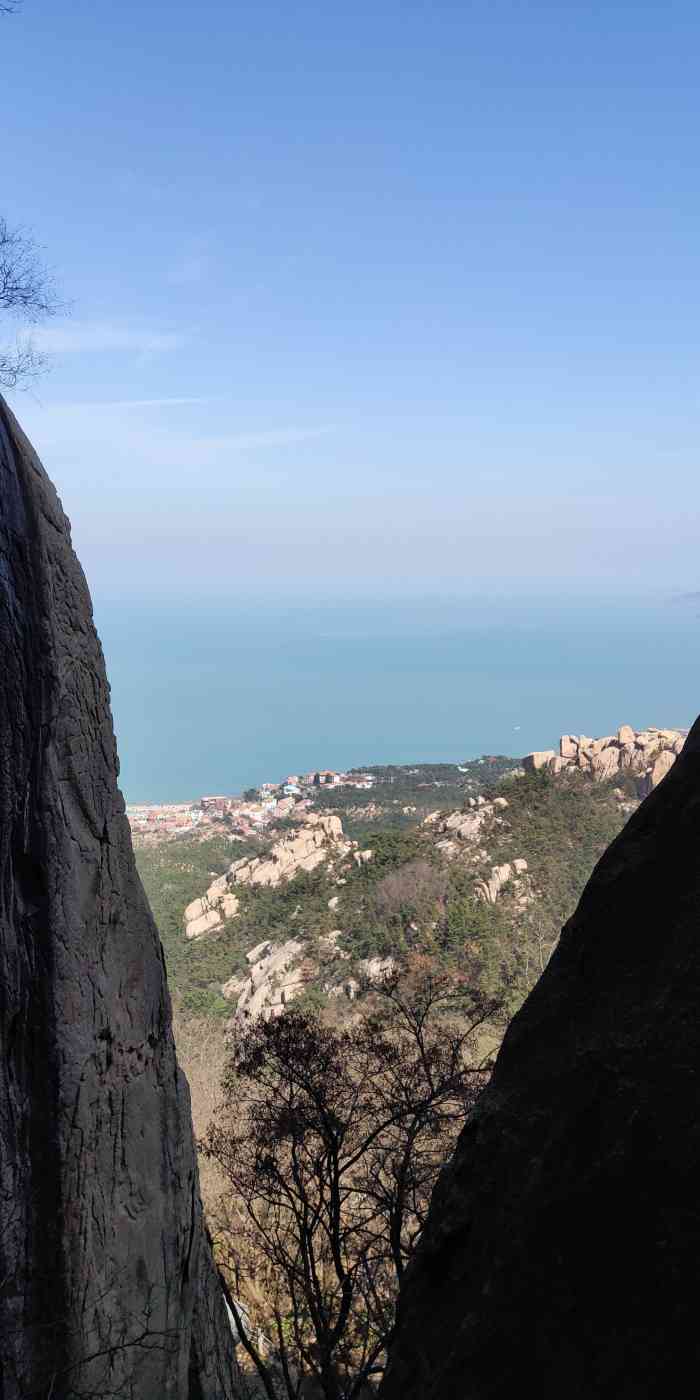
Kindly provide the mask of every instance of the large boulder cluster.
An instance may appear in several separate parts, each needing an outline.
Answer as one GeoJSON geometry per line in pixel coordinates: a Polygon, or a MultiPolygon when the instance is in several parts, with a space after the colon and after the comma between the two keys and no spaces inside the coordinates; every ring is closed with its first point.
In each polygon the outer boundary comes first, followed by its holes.
{"type": "Polygon", "coordinates": [[[484,829],[501,820],[501,812],[509,807],[507,799],[501,796],[488,800],[481,796],[477,798],[470,797],[464,809],[446,814],[438,812],[429,813],[423,820],[422,826],[435,826],[438,836],[436,847],[448,859],[458,853],[461,844],[470,844],[477,840],[484,829]]]}
{"type": "Polygon", "coordinates": [[[309,972],[300,961],[305,945],[298,939],[290,939],[280,945],[267,939],[247,952],[248,971],[244,974],[232,977],[222,988],[222,994],[228,1000],[236,1003],[235,1013],[237,1019],[274,1019],[299,995],[309,980],[309,972]]]}
{"type": "Polygon", "coordinates": [[[639,796],[644,797],[658,785],[670,770],[683,748],[686,735],[684,730],[651,728],[636,732],[630,725],[622,725],[616,734],[593,739],[584,735],[563,735],[560,740],[558,753],[552,750],[530,752],[523,760],[523,767],[529,772],[545,770],[555,776],[570,771],[580,771],[598,781],[604,781],[620,775],[627,775],[635,779],[639,796]]]}
{"type": "MultiPolygon", "coordinates": [[[[476,869],[483,867],[489,856],[488,839],[505,820],[503,814],[509,808],[508,800],[501,795],[489,800],[480,797],[468,799],[466,809],[449,814],[431,813],[424,820],[423,825],[436,827],[437,837],[436,848],[448,861],[457,858],[470,864],[476,869]]],[[[512,861],[494,865],[474,883],[474,895],[484,903],[495,905],[501,893],[507,886],[517,905],[524,907],[532,901],[533,894],[527,874],[528,868],[527,860],[521,857],[512,861]]]]}
{"type": "MultiPolygon", "coordinates": [[[[317,977],[321,969],[319,964],[310,954],[308,943],[298,938],[292,938],[282,943],[265,940],[246,953],[247,971],[233,977],[221,988],[224,998],[235,1003],[234,1022],[243,1023],[259,1019],[270,1020],[282,1015],[286,1008],[303,993],[308,984],[317,977]]],[[[396,964],[394,958],[374,956],[359,960],[355,969],[357,975],[326,981],[322,989],[332,998],[344,997],[353,1002],[359,994],[362,986],[380,982],[394,971],[396,964]]],[[[343,933],[337,929],[321,936],[323,966],[350,960],[350,954],[338,945],[343,933]]]]}
{"type": "Polygon", "coordinates": [[[274,887],[302,871],[309,872],[324,862],[349,854],[352,844],[344,840],[341,819],[333,814],[325,816],[312,813],[306,816],[303,824],[298,832],[284,837],[275,843],[268,854],[250,859],[242,859],[233,863],[229,872],[230,883],[237,886],[250,885],[274,887]]]}
{"type": "Polygon", "coordinates": [[[334,815],[310,814],[305,815],[303,824],[298,831],[282,837],[263,855],[235,860],[227,872],[213,881],[204,895],[191,902],[184,911],[185,931],[187,938],[198,938],[217,931],[238,913],[239,901],[234,889],[246,886],[275,887],[302,871],[309,872],[325,862],[333,862],[349,854],[354,844],[345,839],[340,818],[334,815]]]}

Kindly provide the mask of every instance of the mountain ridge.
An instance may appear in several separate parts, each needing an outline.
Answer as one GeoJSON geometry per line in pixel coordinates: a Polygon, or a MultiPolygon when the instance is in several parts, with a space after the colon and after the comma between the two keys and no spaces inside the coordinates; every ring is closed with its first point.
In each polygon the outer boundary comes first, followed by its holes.
{"type": "MultiPolygon", "coordinates": [[[[496,782],[461,788],[459,808],[420,807],[392,800],[351,839],[344,828],[345,813],[326,792],[317,808],[304,799],[247,856],[227,857],[224,823],[218,868],[168,918],[167,951],[179,967],[192,966],[195,983],[174,976],[190,1008],[211,1006],[223,1018],[236,1013],[236,1003],[265,1012],[310,995],[318,1006],[342,1005],[364,994],[373,969],[415,947],[474,974],[514,1010],[544,964],[595,863],[637,805],[658,761],[681,744],[682,732],[660,729],[634,731],[622,725],[615,735],[596,740],[563,736],[559,747],[573,747],[580,760],[551,765],[552,749],[530,761],[502,760],[496,782]],[[249,955],[261,944],[270,945],[261,968],[249,955]],[[616,757],[614,776],[604,766],[611,745],[616,757]],[[604,755],[602,772],[591,765],[590,753],[604,755]],[[631,760],[621,769],[618,757],[631,745],[631,760]],[[267,996],[260,980],[263,972],[270,977],[267,996]],[[398,808],[402,827],[390,825],[398,808]]],[[[167,882],[178,861],[141,849],[136,854],[156,907],[160,902],[155,870],[167,882]]],[[[432,800],[455,789],[430,786],[432,800]]],[[[423,784],[422,773],[413,771],[412,782],[423,784]]]]}

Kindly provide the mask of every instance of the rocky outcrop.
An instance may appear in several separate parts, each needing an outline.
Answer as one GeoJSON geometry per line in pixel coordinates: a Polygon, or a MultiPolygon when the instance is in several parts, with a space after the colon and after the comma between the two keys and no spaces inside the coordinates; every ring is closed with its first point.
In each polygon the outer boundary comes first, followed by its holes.
{"type": "MultiPolygon", "coordinates": [[[[270,1021],[283,1013],[321,971],[318,960],[312,958],[307,940],[289,937],[284,944],[275,944],[269,938],[245,954],[250,970],[228,980],[220,990],[228,1001],[235,1001],[234,1022],[256,1021],[260,1016],[266,1021],[270,1021]]],[[[353,1002],[363,983],[376,983],[383,980],[396,969],[394,958],[362,958],[356,963],[357,976],[325,981],[323,991],[331,997],[346,997],[353,1002]]],[[[350,960],[350,955],[336,944],[344,934],[338,927],[327,934],[321,934],[321,966],[330,967],[350,960]]]]}
{"type": "MultiPolygon", "coordinates": [[[[290,939],[281,944],[266,939],[245,954],[250,967],[247,973],[231,978],[222,988],[222,994],[228,1000],[236,1002],[234,1022],[243,1022],[258,1019],[270,1020],[282,1015],[285,1010],[318,975],[321,969],[316,961],[310,956],[307,942],[299,939],[290,939]]],[[[357,971],[359,979],[351,977],[324,982],[323,990],[332,997],[344,995],[353,1001],[361,989],[362,982],[371,984],[381,981],[395,970],[396,964],[393,958],[370,957],[357,961],[357,971]]],[[[350,954],[337,946],[343,932],[337,929],[320,936],[323,966],[350,961],[350,954]]]]}
{"type": "Polygon", "coordinates": [[[489,877],[475,883],[475,895],[484,902],[494,905],[501,891],[508,885],[526,873],[528,868],[527,861],[523,858],[518,858],[511,862],[494,866],[489,877]]]}
{"type": "Polygon", "coordinates": [[[186,937],[190,939],[197,938],[221,928],[223,924],[237,915],[240,901],[230,888],[229,876],[226,874],[215,879],[209,887],[206,894],[192,901],[184,911],[186,937]]]}
{"type": "Polygon", "coordinates": [[[524,760],[525,768],[533,771],[537,771],[547,766],[556,759],[554,750],[548,750],[546,751],[535,751],[529,754],[524,760]]]}
{"type": "Polygon", "coordinates": [[[280,945],[266,939],[246,954],[250,969],[247,974],[231,978],[222,988],[222,994],[228,1000],[236,1002],[235,1014],[237,1019],[272,1019],[282,1014],[285,1009],[301,992],[309,979],[308,970],[301,966],[300,961],[305,945],[299,939],[291,939],[280,945]]]}
{"type": "Polygon", "coordinates": [[[195,938],[219,930],[227,920],[236,916],[239,902],[235,892],[235,887],[254,886],[274,887],[303,871],[309,872],[326,862],[332,863],[350,852],[353,844],[344,838],[341,820],[337,816],[308,813],[298,831],[275,842],[266,854],[234,861],[225,874],[216,878],[204,894],[188,905],[184,913],[185,933],[188,938],[195,938]]]}
{"type": "Polygon", "coordinates": [[[228,875],[229,883],[235,886],[256,885],[273,887],[303,871],[310,872],[322,863],[347,854],[351,848],[351,844],[343,839],[342,823],[336,815],[322,816],[312,813],[307,815],[299,832],[285,837],[274,844],[267,855],[237,861],[232,864],[228,875]]]}
{"type": "Polygon", "coordinates": [[[434,1194],[427,1231],[401,1294],[397,1331],[383,1400],[512,1400],[512,1396],[532,1393],[546,1400],[645,1400],[677,1393],[700,1359],[695,1303],[700,1235],[700,1016],[700,859],[700,720],[671,770],[636,812],[598,865],[542,977],[507,1032],[490,1086],[472,1113],[434,1194]]]}
{"type": "Polygon", "coordinates": [[[117,762],[103,658],[93,624],[88,587],[71,547],[68,522],[42,467],[8,409],[0,399],[0,1281],[0,1390],[4,1400],[105,1396],[136,1400],[215,1400],[235,1394],[230,1329],[203,1229],[187,1085],[177,1066],[161,946],[135,869],[123,801],[117,789],[117,762]]]}
{"type": "Polygon", "coordinates": [[[636,778],[639,797],[645,797],[665,777],[684,745],[685,731],[652,728],[637,732],[628,725],[622,725],[616,734],[595,739],[582,735],[562,735],[558,755],[552,750],[529,753],[523,760],[524,770],[532,772],[544,770],[556,776],[571,770],[578,770],[591,775],[595,781],[604,781],[623,773],[636,778]]]}
{"type": "MultiPolygon", "coordinates": [[[[485,838],[486,833],[492,831],[503,822],[502,814],[509,806],[507,799],[501,796],[488,801],[482,796],[475,799],[469,798],[465,809],[448,814],[432,813],[424,819],[423,826],[437,827],[436,849],[445,857],[449,859],[461,854],[463,850],[473,848],[477,842],[485,838]]],[[[477,859],[486,859],[487,851],[479,851],[477,859]]]]}

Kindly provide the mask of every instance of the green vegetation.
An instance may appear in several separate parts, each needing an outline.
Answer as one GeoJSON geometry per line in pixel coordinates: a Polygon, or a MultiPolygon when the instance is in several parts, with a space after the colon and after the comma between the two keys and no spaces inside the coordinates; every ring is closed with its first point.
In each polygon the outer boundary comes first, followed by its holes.
{"type": "Polygon", "coordinates": [[[335,890],[322,866],[309,873],[300,872],[292,879],[273,888],[263,887],[245,887],[238,891],[241,907],[237,921],[245,930],[245,945],[247,949],[267,939],[281,941],[293,937],[304,937],[312,940],[320,933],[327,932],[334,926],[327,903],[335,890]]]}
{"type": "MultiPolygon", "coordinates": [[[[267,939],[280,943],[294,937],[306,940],[309,962],[319,968],[304,992],[304,1006],[317,1010],[326,1000],[322,985],[352,977],[363,986],[362,958],[424,954],[442,967],[466,974],[471,984],[504,1003],[507,1015],[512,1014],[543,969],[563,924],[573,911],[592,868],[622,827],[624,816],[612,784],[595,784],[581,774],[555,779],[542,774],[503,777],[496,766],[490,795],[505,796],[508,806],[490,815],[477,841],[454,842],[451,858],[440,846],[446,840],[438,824],[401,826],[378,823],[360,842],[373,856],[365,862],[348,859],[331,875],[325,865],[275,888],[241,887],[239,914],[219,932],[188,943],[183,936],[183,910],[236,856],[256,853],[257,843],[231,843],[224,835],[205,841],[181,840],[137,850],[138,866],[161,933],[173,997],[185,1013],[230,1016],[232,1006],[221,997],[221,985],[246,967],[245,953],[267,939]],[[494,866],[526,859],[527,876],[505,884],[493,904],[480,897],[480,882],[488,879],[494,866]],[[322,936],[341,929],[339,949],[347,958],[334,958],[322,936]]],[[[436,810],[437,789],[430,789],[430,810],[436,810]]]]}
{"type": "Polygon", "coordinates": [[[235,921],[205,940],[186,941],[183,929],[184,908],[206,889],[213,875],[224,873],[235,856],[254,854],[257,848],[251,843],[232,843],[223,835],[205,840],[183,839],[135,848],[136,864],[159,930],[164,949],[170,989],[175,1004],[192,1014],[230,1015],[230,1006],[221,995],[220,985],[245,963],[245,951],[250,945],[245,934],[240,940],[235,921]]]}
{"type": "Polygon", "coordinates": [[[625,821],[612,789],[620,787],[619,779],[600,785],[575,774],[563,781],[539,772],[520,778],[507,780],[499,786],[498,793],[508,800],[507,820],[494,845],[495,860],[506,861],[522,856],[527,857],[530,874],[541,893],[539,911],[549,923],[555,936],[565,919],[569,917],[595,864],[622,827],[625,821]]]}
{"type": "Polygon", "coordinates": [[[314,806],[321,810],[334,810],[341,816],[345,830],[350,837],[368,843],[378,830],[389,828],[405,829],[414,826],[431,810],[461,807],[468,796],[476,796],[515,767],[517,760],[499,755],[466,761],[461,765],[449,763],[398,765],[372,765],[350,771],[374,776],[374,787],[365,791],[344,787],[313,790],[314,806]]]}
{"type": "Polygon", "coordinates": [[[369,839],[375,859],[351,874],[339,896],[335,922],[344,932],[342,947],[356,959],[420,951],[464,972],[488,994],[503,999],[507,1014],[513,1014],[543,969],[566,919],[571,915],[594,866],[625,821],[611,784],[596,784],[577,774],[563,781],[540,773],[503,780],[490,794],[504,796],[508,805],[474,846],[466,842],[452,860],[443,858],[434,828],[415,829],[410,832],[384,831],[369,839]],[[493,904],[478,896],[477,887],[495,867],[521,858],[527,861],[527,880],[516,897],[514,884],[507,884],[493,904]]]}

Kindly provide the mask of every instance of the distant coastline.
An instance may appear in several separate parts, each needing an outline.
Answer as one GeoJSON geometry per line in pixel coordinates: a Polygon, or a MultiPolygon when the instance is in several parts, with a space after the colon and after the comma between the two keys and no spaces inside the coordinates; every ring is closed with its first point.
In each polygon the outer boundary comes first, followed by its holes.
{"type": "Polygon", "coordinates": [[[473,759],[484,753],[524,753],[546,748],[563,729],[596,734],[610,733],[624,716],[637,729],[668,715],[681,728],[693,723],[700,694],[700,637],[693,606],[657,604],[529,607],[447,608],[441,618],[419,614],[412,632],[407,608],[376,605],[370,618],[366,605],[341,610],[335,628],[333,610],[201,608],[98,608],[97,619],[109,670],[124,795],[128,802],[184,802],[195,793],[241,793],[267,776],[308,771],[320,760],[329,768],[345,772],[359,763],[453,762],[458,755],[473,759]]]}

